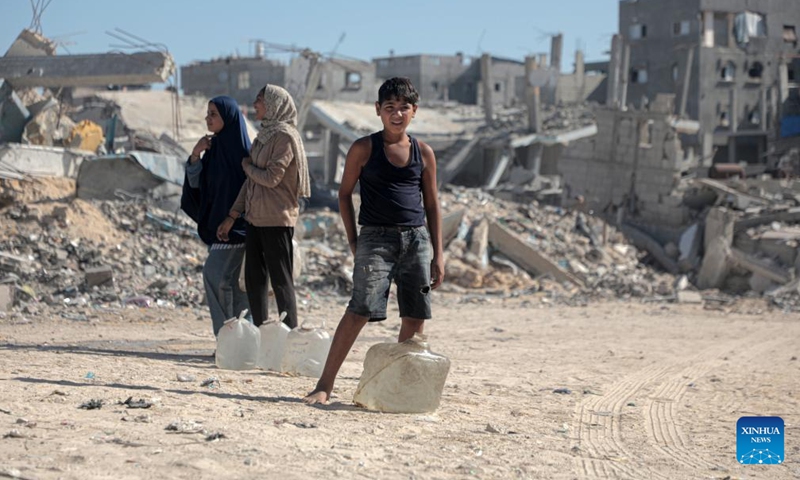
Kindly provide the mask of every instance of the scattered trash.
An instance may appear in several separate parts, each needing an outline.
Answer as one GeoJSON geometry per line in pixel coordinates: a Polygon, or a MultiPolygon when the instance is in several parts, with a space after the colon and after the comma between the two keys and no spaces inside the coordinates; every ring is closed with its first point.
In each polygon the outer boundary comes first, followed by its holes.
{"type": "Polygon", "coordinates": [[[205,437],[205,440],[210,442],[213,441],[219,441],[217,440],[228,438],[225,434],[217,432],[209,435],[205,437]]]}
{"type": "Polygon", "coordinates": [[[130,397],[120,404],[126,405],[130,409],[145,409],[153,407],[153,403],[145,399],[133,400],[133,397],[130,397]]]}
{"type": "Polygon", "coordinates": [[[498,434],[503,433],[501,429],[498,427],[490,423],[486,425],[485,431],[491,433],[498,434]]]}
{"type": "Polygon", "coordinates": [[[210,377],[202,382],[200,385],[202,387],[208,387],[212,389],[215,388],[220,388],[220,384],[219,380],[215,377],[210,377]]]}
{"type": "Polygon", "coordinates": [[[177,381],[186,383],[189,382],[193,382],[197,380],[194,376],[183,374],[177,374],[177,381]]]}
{"type": "Polygon", "coordinates": [[[102,408],[104,404],[103,400],[97,399],[90,399],[79,406],[80,409],[92,410],[93,409],[100,409],[102,408]]]}
{"type": "Polygon", "coordinates": [[[164,429],[169,432],[183,434],[187,434],[204,433],[205,431],[201,423],[193,421],[182,421],[178,420],[171,423],[164,429]]]}
{"type": "Polygon", "coordinates": [[[278,426],[287,424],[292,425],[298,428],[309,429],[318,428],[316,423],[300,421],[292,421],[285,419],[275,420],[274,425],[278,426]]]}
{"type": "Polygon", "coordinates": [[[2,437],[5,438],[28,438],[31,436],[26,434],[25,434],[16,429],[12,429],[2,437]]]}
{"type": "Polygon", "coordinates": [[[566,388],[558,388],[554,390],[553,389],[553,393],[558,394],[563,394],[567,395],[572,394],[572,391],[570,389],[566,388]]]}
{"type": "Polygon", "coordinates": [[[16,420],[16,424],[31,428],[35,427],[38,423],[34,421],[30,421],[24,418],[19,418],[16,420]]]}
{"type": "Polygon", "coordinates": [[[127,416],[122,417],[122,421],[128,422],[143,423],[152,423],[152,420],[150,416],[145,414],[146,415],[139,415],[135,417],[132,418],[127,416]]]}
{"type": "Polygon", "coordinates": [[[95,374],[92,372],[88,372],[85,376],[84,378],[87,379],[95,379],[95,374]]]}

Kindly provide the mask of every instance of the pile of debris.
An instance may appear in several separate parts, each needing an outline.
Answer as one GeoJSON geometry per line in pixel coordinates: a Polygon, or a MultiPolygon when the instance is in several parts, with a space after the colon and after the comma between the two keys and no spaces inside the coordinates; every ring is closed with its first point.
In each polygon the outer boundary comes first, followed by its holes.
{"type": "Polygon", "coordinates": [[[500,200],[480,190],[450,187],[440,195],[444,210],[457,212],[446,217],[444,224],[447,257],[446,264],[448,282],[463,288],[514,291],[552,291],[554,296],[590,298],[626,298],[674,295],[675,278],[646,265],[644,255],[631,246],[619,232],[608,224],[577,209],[566,209],[536,203],[522,204],[500,200]]]}
{"type": "Polygon", "coordinates": [[[695,222],[671,238],[652,226],[627,227],[626,236],[635,239],[637,246],[649,252],[664,270],[677,274],[683,274],[707,295],[713,295],[714,290],[737,296],[763,296],[785,311],[800,311],[800,288],[797,283],[800,270],[800,224],[800,183],[791,179],[762,181],[758,179],[737,179],[719,180],[703,178],[690,180],[690,185],[684,192],[684,203],[694,208],[695,222]]]}
{"type": "Polygon", "coordinates": [[[36,305],[58,308],[69,314],[72,309],[82,310],[100,307],[198,306],[203,302],[202,267],[206,250],[193,234],[194,227],[184,216],[162,211],[146,203],[131,201],[86,201],[68,197],[33,203],[17,201],[3,208],[0,229],[3,233],[0,243],[0,280],[8,290],[13,286],[11,298],[24,306],[27,313],[36,313],[36,305]]]}
{"type": "MultiPolygon", "coordinates": [[[[195,235],[193,222],[180,212],[160,210],[148,199],[84,200],[74,197],[74,182],[67,179],[41,179],[31,182],[0,180],[0,196],[3,200],[0,212],[0,283],[5,290],[5,303],[0,310],[8,309],[13,302],[30,315],[48,307],[70,318],[85,318],[93,309],[136,307],[200,307],[204,302],[202,266],[207,250],[195,235]]],[[[441,194],[446,216],[447,291],[500,291],[507,295],[543,292],[553,297],[639,297],[669,292],[673,280],[641,264],[635,251],[612,229],[607,230],[607,245],[591,244],[603,235],[595,219],[586,218],[598,236],[594,240],[574,230],[577,213],[552,208],[502,202],[478,190],[461,189],[441,194]]],[[[352,287],[352,258],[338,214],[324,211],[303,213],[297,227],[303,273],[297,279],[300,301],[318,295],[347,295],[352,287]]]]}

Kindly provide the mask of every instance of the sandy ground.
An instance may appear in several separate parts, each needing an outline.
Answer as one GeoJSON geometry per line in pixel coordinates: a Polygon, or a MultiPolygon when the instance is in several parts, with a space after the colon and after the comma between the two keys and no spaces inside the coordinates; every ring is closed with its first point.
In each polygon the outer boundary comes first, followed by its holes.
{"type": "MultiPolygon", "coordinates": [[[[367,327],[343,368],[331,406],[309,407],[298,402],[315,381],[259,371],[238,372],[218,370],[209,356],[214,346],[208,318],[191,311],[156,309],[90,312],[89,321],[5,316],[0,323],[0,476],[36,479],[137,478],[208,479],[229,478],[464,478],[800,479],[800,344],[800,317],[753,308],[743,313],[705,310],[700,306],[613,303],[580,307],[544,307],[537,298],[507,300],[438,294],[429,333],[432,348],[453,361],[439,410],[427,415],[374,414],[353,406],[352,399],[368,346],[397,335],[398,319],[367,327]],[[735,461],[735,422],[744,415],[780,415],[786,423],[786,463],[778,466],[742,466],[735,461]],[[130,397],[154,402],[151,409],[129,409],[119,403],[130,397]],[[78,407],[92,398],[104,401],[102,409],[86,410],[78,407]],[[175,433],[166,429],[175,422],[196,433],[175,433]],[[208,377],[218,377],[219,385],[200,386],[208,377]],[[218,433],[225,438],[207,442],[206,437],[218,433]],[[557,388],[569,388],[570,394],[554,394],[557,388]],[[181,383],[177,375],[195,378],[181,383]]],[[[343,299],[320,299],[301,314],[305,320],[325,320],[332,331],[342,312],[343,299]]]]}

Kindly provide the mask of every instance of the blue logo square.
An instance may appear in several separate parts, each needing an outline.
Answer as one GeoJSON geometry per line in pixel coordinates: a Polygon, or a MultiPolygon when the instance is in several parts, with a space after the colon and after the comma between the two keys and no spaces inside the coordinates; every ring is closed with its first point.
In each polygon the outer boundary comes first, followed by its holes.
{"type": "Polygon", "coordinates": [[[737,434],[737,461],[741,464],[780,464],[784,462],[784,421],[779,417],[741,417],[737,422],[736,428],[737,434]]]}

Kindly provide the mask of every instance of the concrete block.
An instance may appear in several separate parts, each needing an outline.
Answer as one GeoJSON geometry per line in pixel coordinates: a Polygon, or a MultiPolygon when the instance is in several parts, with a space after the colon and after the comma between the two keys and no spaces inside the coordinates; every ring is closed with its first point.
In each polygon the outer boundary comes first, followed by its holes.
{"type": "Polygon", "coordinates": [[[724,238],[716,237],[710,240],[706,245],[705,254],[702,261],[700,270],[698,274],[697,283],[698,288],[703,289],[718,288],[722,286],[729,271],[730,244],[724,238]]]}
{"type": "Polygon", "coordinates": [[[113,284],[113,271],[111,266],[102,266],[100,267],[93,268],[85,270],[85,278],[86,286],[90,288],[94,286],[104,286],[113,284]]]}
{"type": "Polygon", "coordinates": [[[703,298],[700,293],[695,291],[684,290],[677,292],[677,299],[678,303],[685,304],[703,304],[703,298]]]}
{"type": "Polygon", "coordinates": [[[469,246],[469,252],[475,255],[479,259],[481,264],[484,268],[488,266],[488,241],[489,223],[487,219],[483,218],[477,225],[473,227],[471,239],[469,246]]]}
{"type": "Polygon", "coordinates": [[[726,245],[730,247],[733,241],[734,223],[736,218],[734,212],[724,207],[715,207],[710,210],[706,218],[705,228],[704,245],[705,252],[709,250],[711,242],[715,239],[719,238],[726,245]]]}
{"type": "Polygon", "coordinates": [[[0,287],[0,311],[5,312],[10,311],[13,305],[14,299],[15,289],[14,285],[2,284],[0,287]]]}

